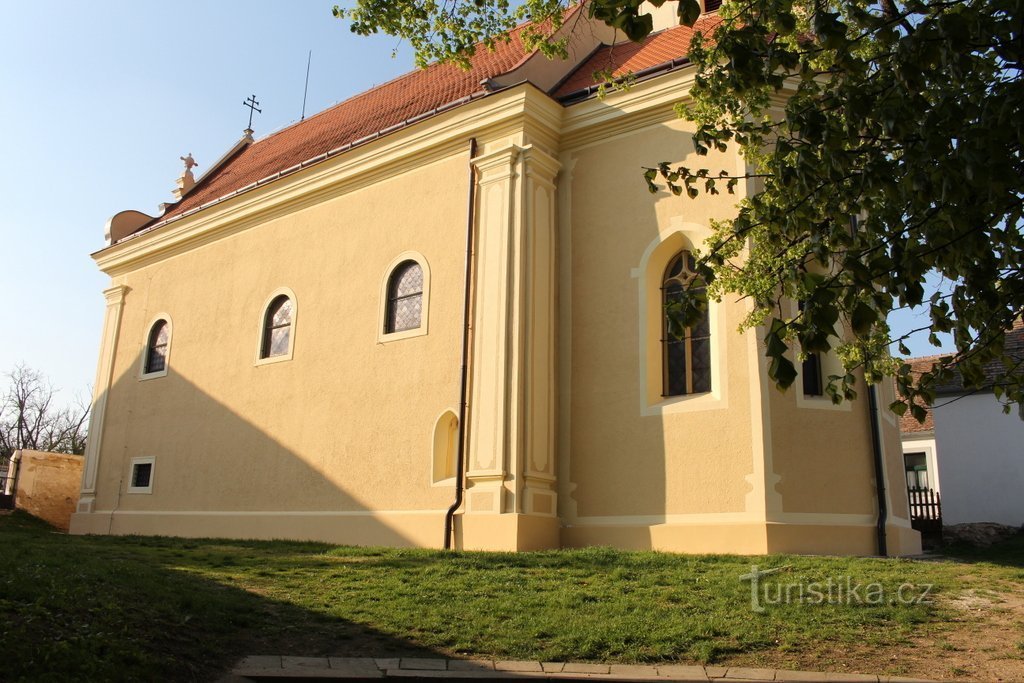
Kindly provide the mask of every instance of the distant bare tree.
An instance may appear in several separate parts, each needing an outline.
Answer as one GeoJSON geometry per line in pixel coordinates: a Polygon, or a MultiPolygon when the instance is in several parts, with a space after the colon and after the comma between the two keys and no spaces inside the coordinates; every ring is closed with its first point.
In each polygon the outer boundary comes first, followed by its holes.
{"type": "Polygon", "coordinates": [[[20,364],[5,376],[9,382],[6,390],[0,397],[0,457],[9,457],[15,450],[24,449],[79,454],[84,453],[89,405],[79,397],[73,406],[57,407],[53,404],[56,390],[44,374],[20,364]]]}

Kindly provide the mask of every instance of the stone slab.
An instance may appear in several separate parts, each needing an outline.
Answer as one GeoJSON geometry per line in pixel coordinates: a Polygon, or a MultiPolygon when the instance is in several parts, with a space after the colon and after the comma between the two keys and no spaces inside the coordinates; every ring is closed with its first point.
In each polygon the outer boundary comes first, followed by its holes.
{"type": "Polygon", "coordinates": [[[660,677],[669,677],[677,680],[692,681],[705,681],[709,680],[704,667],[695,665],[658,665],[656,668],[660,677]]]}
{"type": "Polygon", "coordinates": [[[328,657],[329,664],[332,671],[338,672],[339,676],[350,677],[355,677],[376,678],[383,677],[383,672],[379,670],[374,659],[367,658],[328,657]]]}
{"type": "Polygon", "coordinates": [[[755,668],[733,667],[729,667],[723,679],[728,681],[738,679],[743,680],[774,681],[776,677],[776,672],[772,669],[755,668]]]}
{"type": "Polygon", "coordinates": [[[329,661],[327,657],[311,657],[289,656],[281,656],[281,664],[284,669],[294,669],[298,668],[307,669],[330,669],[329,661]]]}
{"type": "Polygon", "coordinates": [[[495,663],[495,671],[518,672],[533,672],[542,673],[543,669],[540,662],[528,661],[499,661],[495,663]]]}
{"type": "Polygon", "coordinates": [[[494,662],[489,660],[448,660],[447,665],[449,671],[494,671],[494,662]]]}
{"type": "Polygon", "coordinates": [[[595,674],[610,674],[610,665],[598,664],[574,663],[565,663],[562,669],[562,673],[595,674]]]}
{"type": "Polygon", "coordinates": [[[636,678],[658,678],[657,667],[650,665],[610,665],[610,674],[617,677],[636,678]]]}
{"type": "Polygon", "coordinates": [[[442,671],[447,669],[446,660],[438,658],[401,658],[399,668],[409,670],[427,670],[442,671]]]}

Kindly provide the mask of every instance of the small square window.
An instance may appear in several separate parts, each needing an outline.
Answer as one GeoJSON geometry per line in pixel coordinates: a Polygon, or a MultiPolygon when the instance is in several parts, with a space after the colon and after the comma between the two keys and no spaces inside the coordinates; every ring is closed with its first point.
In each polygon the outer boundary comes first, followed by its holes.
{"type": "Polygon", "coordinates": [[[155,461],[154,457],[132,458],[128,493],[152,493],[153,476],[155,461]]]}

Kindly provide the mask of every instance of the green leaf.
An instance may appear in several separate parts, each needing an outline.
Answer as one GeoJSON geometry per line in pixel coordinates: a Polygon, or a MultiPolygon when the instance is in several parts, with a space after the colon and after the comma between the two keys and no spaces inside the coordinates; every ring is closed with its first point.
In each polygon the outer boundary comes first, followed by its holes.
{"type": "Polygon", "coordinates": [[[694,26],[701,13],[701,8],[698,0],[680,0],[678,6],[679,23],[688,26],[694,26]]]}
{"type": "Polygon", "coordinates": [[[862,301],[856,304],[851,316],[851,326],[855,334],[859,336],[866,336],[870,331],[872,326],[878,319],[878,312],[867,304],[862,301]]]}
{"type": "Polygon", "coordinates": [[[797,372],[793,363],[787,358],[781,356],[773,359],[769,367],[769,378],[775,381],[776,385],[779,390],[784,391],[791,386],[797,375],[797,372]]]}

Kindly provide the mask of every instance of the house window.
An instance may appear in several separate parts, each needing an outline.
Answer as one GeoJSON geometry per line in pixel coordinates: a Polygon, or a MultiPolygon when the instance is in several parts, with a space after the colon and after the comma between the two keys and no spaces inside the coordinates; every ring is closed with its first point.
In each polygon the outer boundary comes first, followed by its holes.
{"type": "Polygon", "coordinates": [[[274,298],[267,308],[264,318],[260,357],[263,359],[288,355],[290,350],[293,309],[292,299],[285,295],[281,295],[274,298]]]}
{"type": "Polygon", "coordinates": [[[140,457],[131,459],[131,469],[128,489],[128,493],[143,493],[147,494],[152,493],[154,468],[155,468],[155,457],[140,457]]]}
{"type": "Polygon", "coordinates": [[[153,325],[148,336],[143,369],[143,375],[159,374],[165,374],[167,369],[167,362],[170,339],[170,329],[167,320],[159,319],[153,325]]]}
{"type": "Polygon", "coordinates": [[[663,277],[662,290],[662,302],[664,306],[662,342],[663,354],[663,396],[667,397],[711,392],[710,322],[706,309],[697,324],[683,329],[673,318],[673,310],[685,291],[697,294],[705,291],[704,283],[700,281],[695,271],[695,260],[689,251],[683,250],[670,261],[663,277]]]}
{"type": "Polygon", "coordinates": [[[422,316],[424,279],[422,267],[416,261],[408,260],[399,264],[394,270],[388,281],[387,294],[387,306],[384,333],[389,334],[419,328],[422,316]]]}
{"type": "Polygon", "coordinates": [[[929,481],[927,469],[927,457],[925,452],[912,452],[904,454],[907,485],[909,489],[925,489],[929,488],[929,481]]]}

